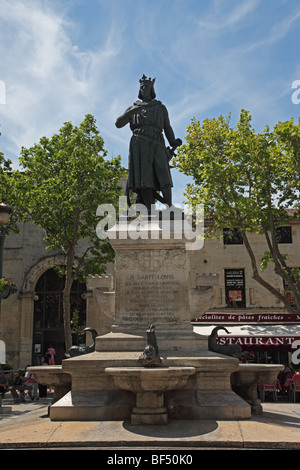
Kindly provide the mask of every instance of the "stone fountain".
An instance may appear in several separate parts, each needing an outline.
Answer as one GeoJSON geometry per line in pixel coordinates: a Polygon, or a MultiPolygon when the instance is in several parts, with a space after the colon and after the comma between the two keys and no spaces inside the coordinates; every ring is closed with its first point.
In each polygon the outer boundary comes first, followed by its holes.
{"type": "Polygon", "coordinates": [[[231,389],[231,374],[239,369],[239,359],[208,351],[207,337],[194,333],[191,323],[189,277],[189,257],[186,248],[187,238],[179,237],[174,230],[166,234],[159,220],[147,220],[140,225],[140,237],[136,239],[130,238],[126,221],[119,222],[107,232],[116,254],[115,263],[116,288],[115,293],[115,319],[110,333],[95,338],[95,352],[64,360],[60,372],[70,377],[72,389],[50,407],[50,420],[120,420],[131,419],[132,423],[166,423],[168,419],[245,419],[251,417],[251,406],[231,389]],[[155,325],[160,361],[152,366],[141,366],[141,353],[145,350],[146,332],[151,324],[155,325]]]}
{"type": "Polygon", "coordinates": [[[152,369],[140,368],[142,367],[122,368],[115,367],[106,369],[106,373],[112,376],[115,383],[119,388],[131,391],[136,394],[136,404],[131,415],[131,424],[167,424],[168,420],[167,408],[164,405],[164,391],[177,390],[183,388],[186,384],[189,377],[196,372],[194,367],[168,367],[170,368],[161,367],[152,369]]]}

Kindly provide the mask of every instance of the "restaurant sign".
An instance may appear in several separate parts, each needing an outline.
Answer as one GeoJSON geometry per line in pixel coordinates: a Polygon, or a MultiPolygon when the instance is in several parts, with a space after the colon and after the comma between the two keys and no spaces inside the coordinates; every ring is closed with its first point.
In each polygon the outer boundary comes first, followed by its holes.
{"type": "Polygon", "coordinates": [[[217,343],[224,345],[228,345],[237,344],[241,346],[282,346],[286,347],[291,348],[294,342],[300,340],[300,336],[237,336],[219,336],[217,339],[217,343]]]}
{"type": "Polygon", "coordinates": [[[293,323],[300,322],[300,314],[278,313],[240,313],[216,313],[210,312],[192,320],[192,323],[209,323],[213,324],[221,322],[244,323],[252,323],[250,322],[259,323],[280,323],[289,322],[293,323]]]}

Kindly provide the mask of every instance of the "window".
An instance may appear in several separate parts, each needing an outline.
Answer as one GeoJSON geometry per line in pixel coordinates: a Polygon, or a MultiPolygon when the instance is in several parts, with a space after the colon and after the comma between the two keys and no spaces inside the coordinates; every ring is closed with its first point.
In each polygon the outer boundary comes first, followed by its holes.
{"type": "Polygon", "coordinates": [[[242,236],[239,230],[235,228],[233,229],[228,228],[224,228],[223,231],[223,241],[224,245],[230,245],[243,244],[243,241],[242,236]]]}
{"type": "Polygon", "coordinates": [[[246,307],[245,288],[245,276],[244,269],[225,269],[225,286],[226,306],[230,308],[242,308],[246,307]]]}
{"type": "Polygon", "coordinates": [[[276,237],[277,243],[292,243],[292,231],[291,226],[287,226],[283,227],[280,227],[276,229],[276,237]]]}

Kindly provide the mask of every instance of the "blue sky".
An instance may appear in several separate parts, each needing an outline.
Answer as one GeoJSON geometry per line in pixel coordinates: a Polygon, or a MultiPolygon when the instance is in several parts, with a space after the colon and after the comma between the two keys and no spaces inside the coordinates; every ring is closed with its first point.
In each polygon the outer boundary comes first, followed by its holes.
{"type": "MultiPolygon", "coordinates": [[[[144,74],[156,78],[156,95],[167,107],[175,134],[184,140],[186,129],[193,117],[200,120],[232,113],[232,124],[236,123],[241,108],[249,110],[253,117],[253,126],[258,132],[267,126],[299,116],[300,104],[292,103],[292,83],[300,78],[299,34],[300,28],[300,2],[296,0],[130,0],[0,0],[0,122],[1,126],[0,149],[17,167],[21,146],[29,147],[38,142],[42,136],[50,136],[58,131],[65,121],[71,121],[77,126],[89,112],[95,116],[109,157],[120,154],[126,167],[130,133],[129,126],[119,130],[115,126],[115,118],[137,99],[139,78],[144,74]]],[[[174,191],[174,203],[182,204],[182,193],[188,179],[173,169],[174,191]]]]}

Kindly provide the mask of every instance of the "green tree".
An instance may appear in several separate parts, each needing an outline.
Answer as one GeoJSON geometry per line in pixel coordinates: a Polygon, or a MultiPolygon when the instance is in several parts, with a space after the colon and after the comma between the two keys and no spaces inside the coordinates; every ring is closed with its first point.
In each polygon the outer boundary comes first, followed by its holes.
{"type": "Polygon", "coordinates": [[[11,201],[21,220],[33,222],[44,229],[48,249],[52,251],[61,251],[65,254],[66,264],[62,271],[65,276],[63,297],[65,344],[67,351],[71,346],[70,290],[74,279],[84,280],[88,274],[102,274],[105,270],[105,265],[113,259],[114,253],[108,241],[100,241],[96,234],[96,209],[100,204],[107,203],[117,205],[118,197],[123,193],[119,183],[124,173],[120,158],[106,159],[107,153],[103,148],[104,142],[97,129],[95,118],[91,115],[86,115],[84,120],[78,127],[66,122],[58,133],[49,138],[45,137],[41,138],[39,143],[28,149],[22,147],[20,161],[21,171],[15,171],[12,176],[13,186],[11,201]],[[79,250],[78,243],[84,239],[87,249],[79,250]]]}
{"type": "Polygon", "coordinates": [[[268,127],[257,134],[250,124],[252,119],[248,111],[241,110],[239,121],[234,129],[230,124],[230,116],[204,120],[202,124],[194,118],[187,130],[186,144],[181,147],[174,163],[178,169],[193,179],[193,183],[187,186],[185,195],[189,204],[193,205],[203,203],[205,207],[205,216],[213,222],[206,233],[207,237],[219,236],[223,228],[239,229],[245,246],[250,257],[254,279],[280,300],[291,313],[294,309],[284,292],[280,292],[263,277],[263,271],[269,263],[273,261],[276,274],[282,277],[294,295],[298,312],[300,308],[300,293],[299,270],[288,266],[289,261],[286,255],[280,251],[276,235],[276,229],[283,225],[288,224],[299,215],[300,163],[300,121],[296,124],[292,121],[277,124],[271,132],[268,127]],[[250,232],[264,234],[268,248],[262,260],[257,260],[248,236],[250,232]]]}
{"type": "Polygon", "coordinates": [[[5,158],[3,153],[1,151],[0,153],[0,202],[7,200],[9,191],[9,173],[11,170],[11,164],[12,162],[8,159],[5,158]]]}
{"type": "MultiPolygon", "coordinates": [[[[7,203],[8,202],[11,190],[10,188],[11,186],[11,181],[10,176],[12,169],[12,164],[11,160],[5,158],[4,154],[0,150],[0,203],[3,202],[7,203]]],[[[1,137],[1,132],[0,135],[1,137]]]]}
{"type": "MultiPolygon", "coordinates": [[[[10,175],[12,162],[4,157],[4,153],[0,152],[0,204],[6,205],[9,199],[11,183],[10,175]]],[[[6,235],[11,231],[17,231],[16,221],[10,213],[10,218],[8,222],[3,224],[0,223],[0,293],[4,288],[14,284],[13,281],[2,277],[3,273],[3,251],[6,235]]]]}

